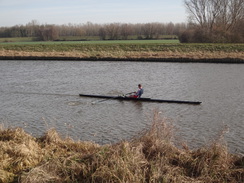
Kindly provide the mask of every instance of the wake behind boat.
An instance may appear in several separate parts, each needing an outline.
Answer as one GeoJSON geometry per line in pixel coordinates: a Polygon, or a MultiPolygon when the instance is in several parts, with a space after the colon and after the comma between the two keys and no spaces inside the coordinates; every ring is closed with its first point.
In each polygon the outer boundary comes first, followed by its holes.
{"type": "Polygon", "coordinates": [[[79,96],[84,97],[100,98],[107,99],[125,100],[130,101],[137,101],[150,102],[167,103],[172,103],[187,104],[191,104],[198,105],[202,103],[198,101],[188,101],[172,100],[164,100],[160,99],[144,98],[134,98],[123,96],[112,96],[96,95],[80,94],[79,95],[79,96]]]}

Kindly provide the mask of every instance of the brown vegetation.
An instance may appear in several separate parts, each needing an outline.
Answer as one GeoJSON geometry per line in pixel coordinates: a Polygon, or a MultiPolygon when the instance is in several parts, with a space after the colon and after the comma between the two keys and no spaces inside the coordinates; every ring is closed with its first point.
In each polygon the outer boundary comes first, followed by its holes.
{"type": "Polygon", "coordinates": [[[0,56],[3,57],[33,57],[37,59],[40,58],[51,57],[64,58],[66,57],[70,59],[75,58],[73,59],[82,58],[87,59],[91,58],[98,59],[98,60],[104,58],[115,59],[128,59],[126,60],[134,59],[138,59],[142,58],[146,60],[155,59],[175,58],[176,59],[197,59],[195,60],[202,59],[237,59],[244,60],[244,52],[233,52],[215,51],[217,52],[209,51],[194,51],[190,52],[172,51],[122,51],[124,50],[118,51],[101,51],[97,50],[91,51],[72,51],[74,52],[68,51],[60,52],[56,51],[44,52],[32,52],[24,51],[4,50],[0,50],[0,56]]]}
{"type": "Polygon", "coordinates": [[[151,128],[141,133],[130,141],[124,141],[111,145],[105,145],[101,146],[90,142],[75,142],[70,139],[61,139],[54,129],[50,130],[42,137],[36,138],[27,134],[21,129],[0,129],[0,182],[80,182],[181,182],[197,182],[201,183],[206,182],[216,182],[244,182],[244,158],[239,156],[228,153],[226,146],[222,143],[221,138],[211,144],[205,146],[195,150],[191,150],[185,145],[181,148],[176,147],[173,143],[172,126],[167,120],[159,116],[159,112],[155,112],[151,128]]]}
{"type": "Polygon", "coordinates": [[[185,30],[187,24],[181,23],[175,23],[177,24],[169,23],[149,23],[141,24],[119,23],[97,24],[89,22],[85,24],[81,24],[75,25],[76,24],[60,25],[42,25],[34,20],[25,25],[18,25],[10,27],[0,27],[0,37],[7,37],[5,38],[14,37],[32,37],[38,40],[46,41],[55,40],[62,40],[64,39],[69,40],[69,37],[84,37],[80,39],[84,39],[87,40],[86,37],[90,40],[91,39],[98,38],[102,40],[117,40],[124,39],[122,40],[133,39],[158,39],[162,38],[162,35],[166,35],[170,38],[176,38],[180,31],[185,30]],[[65,36],[67,38],[61,38],[65,36]]]}

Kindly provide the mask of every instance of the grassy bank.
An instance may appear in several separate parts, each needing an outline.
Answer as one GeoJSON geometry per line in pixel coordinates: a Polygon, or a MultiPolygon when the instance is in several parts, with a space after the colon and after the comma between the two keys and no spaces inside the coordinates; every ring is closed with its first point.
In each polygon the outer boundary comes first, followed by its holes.
{"type": "Polygon", "coordinates": [[[173,182],[177,183],[182,182],[215,183],[232,182],[244,182],[244,157],[228,153],[227,148],[222,141],[222,136],[210,144],[195,150],[190,150],[186,145],[182,145],[182,148],[176,147],[173,143],[173,127],[167,120],[159,116],[159,112],[155,112],[153,121],[150,129],[141,133],[136,137],[129,141],[124,141],[111,145],[105,145],[101,146],[90,142],[76,142],[71,139],[61,139],[55,130],[50,130],[42,137],[36,138],[24,132],[23,129],[0,129],[0,182],[90,182],[173,182]]]}
{"type": "Polygon", "coordinates": [[[92,59],[96,60],[103,59],[114,60],[119,59],[130,60],[142,59],[146,60],[175,58],[176,59],[193,59],[197,60],[202,59],[237,59],[244,62],[244,44],[181,44],[175,41],[179,40],[132,40],[128,41],[74,41],[46,42],[30,42],[0,43],[0,58],[8,57],[19,58],[23,57],[38,58],[63,58],[80,60],[78,59],[92,59]]]}

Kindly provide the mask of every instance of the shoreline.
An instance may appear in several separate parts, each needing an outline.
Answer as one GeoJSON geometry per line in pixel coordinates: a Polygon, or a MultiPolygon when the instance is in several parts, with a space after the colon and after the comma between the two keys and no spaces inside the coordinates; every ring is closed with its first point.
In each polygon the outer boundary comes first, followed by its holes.
{"type": "Polygon", "coordinates": [[[7,60],[24,60],[28,61],[32,60],[53,61],[114,61],[135,62],[162,62],[183,63],[213,63],[240,64],[244,64],[244,60],[240,58],[183,58],[175,57],[169,58],[152,58],[148,57],[132,58],[134,57],[129,58],[125,58],[107,57],[71,57],[63,56],[65,57],[55,56],[44,56],[46,57],[40,56],[16,56],[12,55],[14,56],[0,56],[0,61],[7,60]]]}

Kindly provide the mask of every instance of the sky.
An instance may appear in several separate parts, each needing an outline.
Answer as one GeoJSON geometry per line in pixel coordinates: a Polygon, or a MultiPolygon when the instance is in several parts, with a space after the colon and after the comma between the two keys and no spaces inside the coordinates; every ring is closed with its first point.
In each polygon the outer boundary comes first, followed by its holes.
{"type": "Polygon", "coordinates": [[[183,0],[0,0],[0,27],[19,25],[25,25],[35,19],[40,24],[54,24],[58,25],[67,24],[81,24],[89,22],[101,24],[108,23],[150,23],[154,22],[167,23],[171,22],[174,23],[181,23],[187,21],[185,8],[183,4],[183,0]]]}

